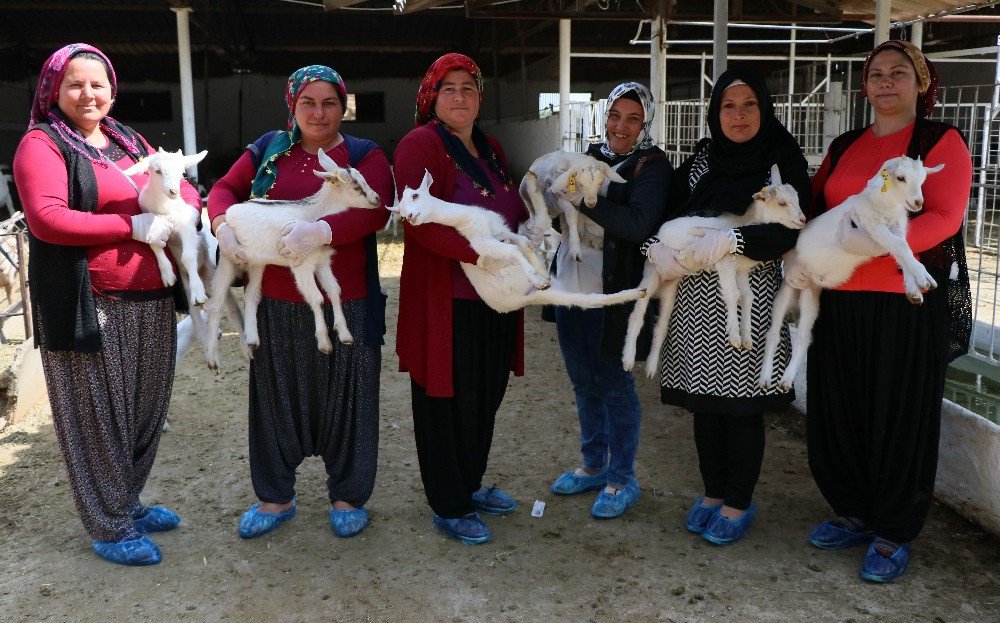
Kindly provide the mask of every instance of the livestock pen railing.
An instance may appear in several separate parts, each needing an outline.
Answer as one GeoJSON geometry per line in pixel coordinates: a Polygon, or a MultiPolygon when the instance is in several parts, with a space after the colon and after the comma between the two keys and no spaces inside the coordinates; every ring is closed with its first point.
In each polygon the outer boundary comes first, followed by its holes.
{"type": "Polygon", "coordinates": [[[4,327],[7,320],[13,317],[21,316],[24,324],[24,335],[26,339],[32,337],[31,308],[26,304],[27,280],[27,229],[22,212],[16,212],[14,215],[0,223],[0,296],[4,296],[4,302],[0,307],[0,343],[7,342],[8,338],[4,332],[4,327]]]}

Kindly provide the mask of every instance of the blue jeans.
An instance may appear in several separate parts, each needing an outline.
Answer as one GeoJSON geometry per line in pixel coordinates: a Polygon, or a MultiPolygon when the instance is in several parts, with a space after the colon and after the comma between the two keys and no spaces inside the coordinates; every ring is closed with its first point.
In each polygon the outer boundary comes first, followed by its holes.
{"type": "Polygon", "coordinates": [[[617,485],[626,485],[633,474],[640,432],[641,409],[632,374],[623,369],[620,359],[607,360],[600,357],[600,342],[602,330],[603,309],[582,309],[557,307],[556,312],[557,333],[567,372],[573,385],[578,412],[583,466],[590,471],[599,470],[608,464],[607,481],[617,485]]]}

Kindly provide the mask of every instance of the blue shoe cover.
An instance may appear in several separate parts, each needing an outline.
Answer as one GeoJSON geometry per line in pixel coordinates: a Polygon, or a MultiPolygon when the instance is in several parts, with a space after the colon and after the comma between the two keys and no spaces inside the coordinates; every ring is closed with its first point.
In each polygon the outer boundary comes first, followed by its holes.
{"type": "Polygon", "coordinates": [[[815,547],[827,550],[838,550],[864,543],[869,543],[876,537],[872,531],[854,531],[838,525],[833,521],[825,521],[817,526],[809,536],[809,543],[815,547]]]}
{"type": "Polygon", "coordinates": [[[471,497],[476,510],[481,513],[491,515],[505,515],[515,510],[518,504],[512,497],[495,486],[494,486],[474,492],[471,497]]]}
{"type": "Polygon", "coordinates": [[[570,495],[599,490],[605,487],[607,483],[606,474],[606,469],[595,475],[591,476],[588,475],[578,476],[575,469],[571,469],[557,478],[551,487],[552,492],[559,495],[570,495]]]}
{"type": "Polygon", "coordinates": [[[255,538],[271,532],[280,525],[294,517],[296,512],[296,501],[293,499],[291,508],[276,514],[260,512],[260,503],[253,504],[242,516],[239,525],[239,533],[242,538],[247,539],[255,538]]]}
{"type": "Polygon", "coordinates": [[[103,558],[114,563],[131,566],[145,566],[159,563],[163,557],[157,545],[145,535],[136,539],[118,542],[111,542],[93,541],[92,546],[96,553],[103,558]]]}
{"type": "Polygon", "coordinates": [[[433,526],[448,536],[459,540],[468,545],[473,545],[487,542],[492,538],[488,527],[482,520],[477,513],[473,512],[459,518],[444,518],[433,514],[433,526]]]}
{"type": "Polygon", "coordinates": [[[133,525],[136,530],[141,533],[151,533],[168,531],[177,528],[181,520],[179,516],[171,510],[163,506],[155,505],[157,506],[146,507],[145,514],[134,519],[133,525]]]}
{"type": "Polygon", "coordinates": [[[591,511],[593,517],[601,519],[609,519],[618,517],[637,502],[641,494],[641,490],[637,481],[633,475],[630,479],[628,484],[615,495],[610,495],[605,489],[600,492],[597,497],[591,511]]]}
{"type": "Polygon", "coordinates": [[[714,506],[702,506],[704,498],[697,498],[694,504],[688,512],[685,519],[685,525],[687,530],[694,533],[699,534],[703,533],[709,523],[722,508],[721,504],[714,506]]]}
{"type": "Polygon", "coordinates": [[[733,520],[729,519],[717,513],[710,521],[701,535],[706,540],[719,545],[726,545],[743,538],[756,516],[757,510],[756,503],[752,503],[740,518],[733,520]]]}
{"type": "Polygon", "coordinates": [[[881,538],[876,538],[869,547],[861,568],[861,578],[866,581],[878,583],[887,583],[895,581],[905,573],[908,567],[910,560],[911,543],[897,544],[881,538]],[[892,547],[898,547],[891,557],[887,557],[878,551],[877,545],[892,547]]]}
{"type": "Polygon", "coordinates": [[[329,511],[329,520],[333,531],[336,536],[343,538],[351,537],[363,531],[368,524],[369,520],[369,516],[366,510],[362,508],[351,510],[335,510],[331,507],[329,511]]]}

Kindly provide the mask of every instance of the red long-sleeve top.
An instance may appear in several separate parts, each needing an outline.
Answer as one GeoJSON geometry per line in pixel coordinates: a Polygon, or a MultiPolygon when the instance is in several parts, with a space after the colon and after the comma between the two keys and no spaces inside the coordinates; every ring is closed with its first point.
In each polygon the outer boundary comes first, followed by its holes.
{"type": "MultiPolygon", "coordinates": [[[[956,130],[949,130],[930,151],[923,165],[930,167],[945,164],[943,171],[928,175],[922,187],[924,199],[924,210],[908,222],[907,240],[919,260],[919,253],[935,246],[955,233],[961,225],[968,205],[972,176],[971,154],[956,130]]],[[[906,154],[914,128],[913,124],[888,136],[876,137],[870,127],[844,152],[831,176],[829,156],[824,161],[812,180],[814,196],[822,192],[827,206],[831,208],[840,204],[850,196],[860,192],[888,159],[906,154]]],[[[890,256],[873,258],[856,268],[850,279],[836,289],[842,290],[905,293],[902,276],[894,259],[890,256]]]]}
{"type": "MultiPolygon", "coordinates": [[[[36,237],[45,242],[62,245],[87,247],[88,264],[92,289],[98,292],[146,291],[164,288],[155,256],[149,245],[132,239],[131,216],[139,214],[138,194],[119,169],[94,165],[98,191],[97,209],[93,214],[72,209],[68,206],[68,176],[65,162],[58,148],[43,131],[33,130],[25,134],[17,148],[13,164],[13,174],[29,228],[36,237]]],[[[200,214],[201,200],[196,189],[184,180],[181,190],[184,201],[200,214]]],[[[131,177],[141,191],[148,181],[148,174],[143,173],[131,177]]],[[[115,163],[123,170],[135,163],[126,155],[115,163]]],[[[154,152],[144,141],[148,153],[154,152]]]]}
{"type": "MultiPolygon", "coordinates": [[[[355,167],[381,199],[383,207],[374,209],[361,208],[348,210],[321,218],[330,225],[332,236],[331,244],[335,252],[331,261],[332,269],[341,289],[341,298],[345,301],[366,297],[364,236],[383,228],[390,215],[384,207],[393,203],[393,177],[386,157],[382,149],[376,148],[367,154],[355,167]]],[[[275,184],[267,193],[268,200],[297,200],[310,196],[319,190],[323,180],[313,174],[313,170],[322,170],[316,154],[307,153],[300,144],[295,144],[286,156],[276,159],[278,173],[275,184]]],[[[256,173],[250,152],[245,151],[223,178],[218,180],[209,193],[208,212],[211,220],[225,213],[230,206],[247,200],[250,196],[252,183],[256,173]]],[[[271,298],[292,302],[304,302],[288,267],[268,265],[263,274],[262,293],[271,298]]],[[[349,163],[349,154],[344,142],[326,153],[340,166],[345,168],[349,163]]]]}
{"type": "MultiPolygon", "coordinates": [[[[453,228],[433,223],[414,226],[404,223],[404,253],[400,284],[400,297],[395,349],[400,361],[400,371],[404,371],[432,397],[453,397],[452,348],[452,270],[455,262],[477,263],[478,256],[466,239],[453,228]]],[[[394,168],[397,191],[400,195],[405,187],[418,188],[426,170],[432,174],[431,195],[449,201],[455,189],[455,176],[460,175],[435,130],[428,124],[410,131],[400,142],[394,154],[394,168]]],[[[514,358],[510,365],[516,376],[522,376],[524,371],[523,312],[519,311],[520,321],[514,358]]],[[[499,144],[489,136],[491,144],[506,164],[506,159],[499,144]]]]}

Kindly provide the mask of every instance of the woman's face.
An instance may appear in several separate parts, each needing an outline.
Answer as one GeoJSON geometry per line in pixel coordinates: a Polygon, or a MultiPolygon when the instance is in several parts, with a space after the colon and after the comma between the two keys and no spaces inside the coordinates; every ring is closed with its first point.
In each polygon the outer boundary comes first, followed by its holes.
{"type": "Polygon", "coordinates": [[[303,143],[310,147],[324,147],[333,142],[337,137],[344,113],[344,108],[338,91],[332,83],[322,80],[317,80],[306,85],[301,91],[295,103],[294,118],[301,132],[303,143]]]}
{"type": "Polygon", "coordinates": [[[450,127],[458,131],[467,131],[471,129],[478,115],[480,103],[480,93],[476,82],[470,72],[462,69],[456,69],[448,72],[443,78],[440,89],[434,103],[434,113],[442,121],[450,127]]]}
{"type": "Polygon", "coordinates": [[[867,96],[876,114],[883,115],[905,114],[915,116],[919,87],[915,70],[911,61],[902,51],[891,49],[886,49],[876,55],[870,62],[866,79],[867,96]]]}
{"type": "Polygon", "coordinates": [[[92,132],[109,112],[112,102],[112,89],[105,65],[99,60],[84,58],[75,58],[69,62],[59,88],[57,106],[72,124],[85,133],[92,132]]]}
{"type": "Polygon", "coordinates": [[[720,122],[724,136],[735,143],[743,143],[752,139],[759,131],[761,124],[761,113],[758,99],[752,88],[744,83],[725,89],[720,106],[720,122]]]}
{"type": "Polygon", "coordinates": [[[634,146],[640,134],[644,121],[644,110],[641,104],[630,99],[620,98],[614,102],[609,112],[606,123],[606,137],[609,148],[614,152],[620,154],[628,153],[634,146]]]}

